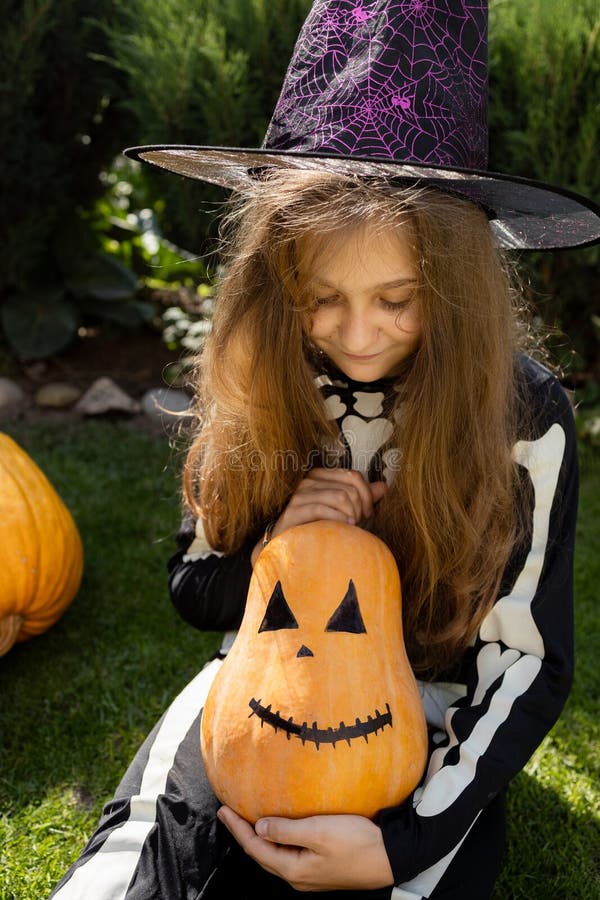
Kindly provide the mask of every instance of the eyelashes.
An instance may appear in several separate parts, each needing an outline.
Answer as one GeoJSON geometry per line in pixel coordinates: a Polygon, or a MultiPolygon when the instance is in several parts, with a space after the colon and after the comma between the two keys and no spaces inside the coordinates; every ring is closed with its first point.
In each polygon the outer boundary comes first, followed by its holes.
{"type": "Polygon", "coordinates": [[[335,296],[330,296],[326,297],[320,297],[314,298],[309,311],[314,312],[324,308],[334,306],[339,300],[339,298],[335,296]]]}
{"type": "Polygon", "coordinates": [[[388,311],[398,314],[404,310],[409,306],[412,301],[413,298],[397,302],[388,301],[383,299],[380,300],[382,307],[388,311]]]}
{"type": "MultiPolygon", "coordinates": [[[[358,599],[354,582],[350,579],[347,590],[342,600],[329,619],[324,629],[329,632],[366,633],[366,628],[360,611],[358,599]]],[[[298,629],[299,625],[285,597],[281,583],[278,579],[270,598],[262,621],[257,632],[272,631],[283,629],[298,629]]]]}
{"type": "MultiPolygon", "coordinates": [[[[386,311],[397,315],[402,312],[414,301],[415,297],[411,297],[400,301],[390,301],[380,297],[378,301],[382,309],[386,311]]],[[[314,298],[312,308],[313,312],[322,308],[335,305],[336,303],[341,302],[341,298],[335,295],[320,297],[314,298]]]]}

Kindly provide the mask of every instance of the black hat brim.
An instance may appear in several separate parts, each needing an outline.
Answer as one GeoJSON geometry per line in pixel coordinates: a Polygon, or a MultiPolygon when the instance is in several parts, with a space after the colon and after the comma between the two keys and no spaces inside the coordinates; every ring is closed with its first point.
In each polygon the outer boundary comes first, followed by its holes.
{"type": "Polygon", "coordinates": [[[130,148],[124,151],[128,157],[189,178],[205,181],[243,193],[256,184],[257,174],[267,168],[324,170],[355,177],[382,177],[392,182],[432,186],[468,199],[486,210],[499,245],[506,249],[535,250],[563,249],[589,246],[600,242],[600,206],[587,198],[572,191],[529,179],[487,171],[443,167],[356,156],[346,157],[329,154],[276,151],[266,148],[256,149],[177,145],[150,145],[130,148]]]}

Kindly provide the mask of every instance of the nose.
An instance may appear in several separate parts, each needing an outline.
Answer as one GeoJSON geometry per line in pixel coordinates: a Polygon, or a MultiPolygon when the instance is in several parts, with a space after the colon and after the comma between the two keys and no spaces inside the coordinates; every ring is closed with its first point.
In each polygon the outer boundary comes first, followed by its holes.
{"type": "Polygon", "coordinates": [[[349,309],[344,310],[338,326],[338,334],[340,342],[346,352],[357,355],[365,354],[371,352],[376,340],[378,328],[370,320],[367,311],[349,309]]]}
{"type": "Polygon", "coordinates": [[[297,658],[302,657],[314,656],[313,652],[307,647],[303,644],[298,651],[297,654],[297,658]]]}

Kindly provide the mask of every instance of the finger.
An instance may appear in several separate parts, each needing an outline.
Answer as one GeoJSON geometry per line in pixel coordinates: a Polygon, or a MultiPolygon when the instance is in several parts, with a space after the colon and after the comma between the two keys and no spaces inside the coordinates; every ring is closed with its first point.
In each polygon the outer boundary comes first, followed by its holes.
{"type": "Polygon", "coordinates": [[[320,834],[316,817],[309,817],[298,819],[292,819],[280,817],[268,817],[257,820],[254,831],[262,838],[273,843],[314,850],[318,849],[321,843],[320,834]]]}
{"type": "Polygon", "coordinates": [[[241,817],[232,809],[226,806],[221,806],[217,811],[217,817],[228,829],[240,843],[244,840],[246,840],[255,832],[249,822],[241,817]]]}
{"type": "Polygon", "coordinates": [[[257,858],[262,854],[263,845],[269,846],[267,842],[261,837],[256,832],[249,822],[242,818],[230,808],[223,806],[217,812],[217,816],[248,855],[257,858]]]}
{"type": "MultiPolygon", "coordinates": [[[[317,477],[304,479],[296,493],[301,497],[316,493],[335,491],[339,492],[340,497],[345,497],[352,506],[353,515],[357,522],[363,518],[364,512],[364,489],[359,487],[346,477],[329,476],[325,477],[315,476],[317,477]]],[[[370,504],[370,494],[367,488],[366,493],[369,497],[370,504]]]]}
{"type": "Polygon", "coordinates": [[[247,855],[253,859],[268,871],[287,880],[291,876],[298,862],[299,851],[297,848],[281,846],[258,835],[249,823],[227,807],[221,807],[217,813],[218,818],[228,829],[247,855]]]}
{"type": "Polygon", "coordinates": [[[280,519],[278,524],[273,530],[272,534],[274,535],[294,526],[324,519],[342,522],[349,524],[357,524],[354,515],[349,516],[344,512],[324,503],[309,501],[307,503],[297,504],[288,507],[283,515],[280,519]]]}
{"type": "Polygon", "coordinates": [[[292,507],[305,505],[309,503],[325,504],[346,514],[346,516],[353,519],[357,522],[362,518],[362,507],[361,500],[357,492],[343,485],[329,485],[323,482],[321,487],[314,487],[305,489],[293,497],[289,503],[292,507]]]}
{"type": "Polygon", "coordinates": [[[378,482],[373,482],[368,485],[371,492],[373,503],[377,503],[380,499],[381,500],[387,491],[388,487],[387,483],[384,481],[376,481],[378,482]]]}
{"type": "Polygon", "coordinates": [[[356,470],[339,468],[331,469],[325,469],[321,468],[312,470],[307,477],[312,477],[314,481],[319,482],[327,481],[331,483],[339,484],[351,491],[358,500],[360,507],[360,513],[357,521],[363,518],[368,518],[372,515],[373,509],[373,499],[369,484],[365,480],[361,473],[356,470]]]}

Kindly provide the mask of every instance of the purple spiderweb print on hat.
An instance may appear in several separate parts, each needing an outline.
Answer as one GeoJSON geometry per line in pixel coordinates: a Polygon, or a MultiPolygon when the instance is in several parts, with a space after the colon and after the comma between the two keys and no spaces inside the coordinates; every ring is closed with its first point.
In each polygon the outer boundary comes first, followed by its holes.
{"type": "Polygon", "coordinates": [[[443,166],[484,170],[487,166],[487,2],[477,0],[316,0],[301,31],[263,147],[271,149],[370,157],[443,166]]]}
{"type": "Polygon", "coordinates": [[[390,179],[390,183],[427,185],[462,197],[485,210],[498,245],[511,249],[548,249],[584,246],[600,242],[600,207],[590,199],[566,189],[521,177],[487,171],[487,0],[315,0],[297,42],[265,141],[260,148],[165,144],[128,148],[126,155],[165,170],[251,195],[268,175],[278,171],[326,171],[353,178],[390,179]]]}

